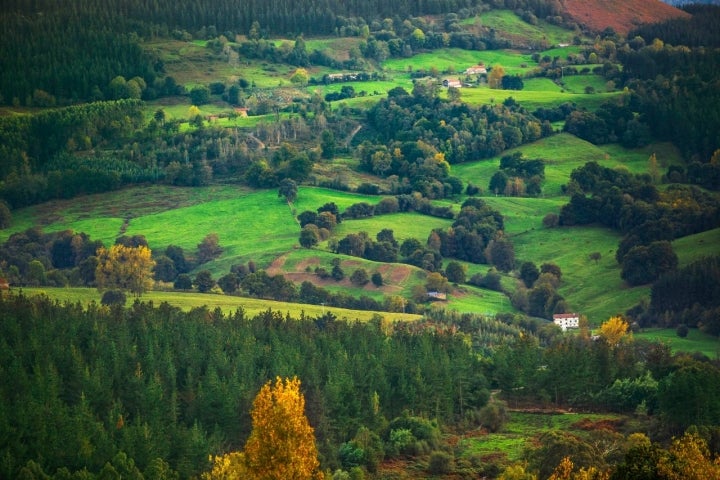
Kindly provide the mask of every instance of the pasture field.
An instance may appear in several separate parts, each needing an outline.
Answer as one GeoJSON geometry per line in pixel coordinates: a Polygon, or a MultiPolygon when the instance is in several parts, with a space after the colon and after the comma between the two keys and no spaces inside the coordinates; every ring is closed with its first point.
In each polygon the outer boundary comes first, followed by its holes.
{"type": "Polygon", "coordinates": [[[298,191],[298,196],[293,205],[298,214],[307,210],[315,211],[324,204],[332,202],[336,204],[341,212],[353,204],[364,202],[371,204],[377,204],[383,197],[369,195],[365,195],[326,188],[305,186],[301,185],[298,191]]]}
{"type": "Polygon", "coordinates": [[[492,50],[478,51],[455,48],[446,48],[427,52],[423,52],[408,58],[392,58],[385,61],[381,66],[385,71],[398,72],[407,72],[424,70],[429,72],[433,67],[442,72],[448,72],[456,74],[461,74],[468,68],[482,62],[489,67],[501,64],[507,74],[521,74],[535,65],[530,54],[525,54],[512,50],[492,50]]]}
{"type": "MultiPolygon", "coordinates": [[[[597,146],[570,134],[561,133],[503,152],[502,157],[518,151],[522,152],[526,158],[533,159],[539,158],[545,161],[545,176],[542,197],[552,197],[563,196],[561,187],[567,183],[573,170],[581,167],[591,160],[609,168],[625,168],[634,173],[648,173],[649,157],[655,152],[662,170],[668,165],[682,162],[680,154],[673,146],[666,143],[656,143],[639,149],[625,149],[617,144],[610,144],[597,146]]],[[[492,175],[499,169],[500,157],[492,158],[452,165],[452,174],[487,191],[488,185],[492,175]]]]}
{"type": "MultiPolygon", "coordinates": [[[[225,295],[195,293],[191,292],[180,292],[150,291],[143,295],[140,300],[144,302],[151,302],[156,305],[166,303],[186,311],[196,308],[207,307],[209,311],[218,308],[225,314],[235,313],[240,307],[249,315],[256,315],[269,309],[287,314],[293,318],[321,316],[329,311],[339,319],[350,321],[368,321],[379,315],[389,321],[416,321],[420,316],[411,314],[354,310],[325,306],[282,302],[225,295]]],[[[27,295],[44,295],[61,302],[79,302],[85,306],[93,302],[100,304],[101,295],[96,289],[88,288],[45,288],[22,288],[22,292],[27,295]]],[[[135,300],[130,295],[126,305],[131,305],[135,300]]]]}
{"type": "Polygon", "coordinates": [[[313,38],[305,39],[306,50],[309,52],[316,50],[326,54],[332,58],[338,61],[348,60],[350,57],[349,52],[354,48],[358,48],[363,39],[357,37],[330,37],[326,38],[313,38]]]}
{"type": "Polygon", "coordinates": [[[621,269],[614,256],[621,235],[604,228],[589,226],[582,227],[537,228],[510,236],[515,246],[516,259],[523,261],[531,260],[539,266],[543,263],[555,263],[562,269],[563,281],[559,291],[565,298],[571,308],[587,316],[592,325],[598,325],[612,316],[623,312],[649,293],[649,287],[626,287],[620,276],[621,269]],[[589,253],[600,252],[602,258],[596,263],[589,259],[589,253]]]}
{"type": "Polygon", "coordinates": [[[463,457],[476,456],[490,458],[503,465],[508,465],[525,460],[524,455],[527,448],[534,447],[539,436],[545,433],[556,431],[572,433],[581,437],[585,437],[588,431],[580,426],[621,422],[623,418],[618,415],[608,414],[568,413],[529,413],[517,411],[510,411],[508,421],[499,432],[465,438],[460,441],[459,448],[462,452],[463,457]]]}
{"type": "Polygon", "coordinates": [[[448,228],[454,221],[425,215],[414,212],[407,212],[375,216],[368,218],[353,220],[345,220],[335,228],[334,236],[339,240],[350,233],[365,232],[374,240],[378,232],[384,229],[393,230],[395,238],[399,243],[408,238],[415,238],[424,244],[432,230],[436,228],[448,228]]]}
{"type": "Polygon", "coordinates": [[[547,90],[534,91],[526,88],[522,90],[510,90],[492,89],[486,86],[481,87],[461,89],[461,98],[463,102],[473,105],[500,103],[508,98],[512,98],[530,111],[543,107],[550,108],[567,102],[576,104],[578,108],[585,108],[589,110],[595,110],[603,103],[624,94],[620,92],[584,94],[547,90]]]}
{"type": "Polygon", "coordinates": [[[538,18],[537,25],[532,25],[526,22],[519,17],[511,10],[491,10],[482,14],[478,17],[467,19],[461,22],[466,25],[481,25],[485,27],[492,28],[499,32],[503,32],[501,36],[523,41],[537,46],[548,45],[555,45],[563,43],[571,43],[575,32],[548,23],[538,18]]]}
{"type": "Polygon", "coordinates": [[[674,251],[677,253],[680,266],[684,266],[707,257],[720,254],[720,228],[715,229],[677,239],[672,242],[674,251]]]}
{"type": "Polygon", "coordinates": [[[548,78],[544,77],[531,77],[523,80],[524,88],[523,90],[532,91],[543,91],[561,93],[563,88],[552,80],[548,78]]]}
{"type": "Polygon", "coordinates": [[[570,30],[550,24],[543,20],[538,19],[537,25],[532,25],[526,22],[510,10],[491,10],[480,15],[480,23],[485,27],[492,28],[499,32],[502,32],[501,36],[538,47],[548,45],[556,45],[560,44],[571,43],[573,38],[574,33],[570,30]]]}
{"type": "Polygon", "coordinates": [[[716,337],[706,334],[695,328],[690,328],[687,337],[683,338],[677,336],[675,329],[653,329],[644,329],[640,332],[633,334],[633,337],[666,343],[670,346],[672,353],[685,353],[692,354],[698,352],[713,360],[720,360],[720,340],[716,337]]]}
{"type": "Polygon", "coordinates": [[[578,75],[566,75],[561,79],[564,89],[571,93],[580,94],[588,94],[585,89],[591,88],[593,92],[604,92],[609,93],[615,91],[614,89],[608,89],[607,80],[598,75],[590,74],[582,74],[578,75]]]}

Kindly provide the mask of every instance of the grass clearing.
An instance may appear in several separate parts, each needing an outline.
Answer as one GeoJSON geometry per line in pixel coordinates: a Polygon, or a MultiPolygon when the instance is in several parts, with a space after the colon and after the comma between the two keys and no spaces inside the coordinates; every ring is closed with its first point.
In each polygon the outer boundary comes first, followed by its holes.
{"type": "Polygon", "coordinates": [[[478,105],[502,102],[510,97],[532,112],[541,107],[555,107],[567,102],[576,104],[580,108],[595,110],[603,103],[624,94],[620,92],[587,94],[579,94],[552,90],[532,91],[527,89],[519,90],[510,90],[492,89],[486,86],[463,88],[461,92],[462,101],[472,105],[478,105]]]}
{"type": "Polygon", "coordinates": [[[636,338],[645,339],[668,344],[673,354],[682,353],[686,353],[691,354],[699,352],[713,360],[720,360],[720,339],[711,335],[706,334],[695,328],[690,328],[687,337],[683,338],[677,336],[675,329],[652,329],[644,329],[640,332],[632,334],[636,338]]]}
{"type": "MultiPolygon", "coordinates": [[[[410,314],[353,310],[317,305],[289,303],[224,295],[178,292],[151,291],[141,296],[141,301],[156,304],[166,303],[187,311],[194,308],[200,308],[204,306],[211,310],[219,308],[226,314],[234,313],[239,308],[243,308],[248,315],[256,315],[269,309],[287,314],[294,318],[299,318],[303,315],[307,317],[316,317],[330,311],[339,319],[349,321],[369,321],[377,315],[391,321],[411,321],[418,320],[420,316],[410,314]]],[[[25,288],[20,291],[27,295],[45,295],[61,302],[79,302],[85,306],[92,302],[100,303],[101,295],[96,289],[84,288],[46,288],[25,288]]],[[[131,305],[135,300],[131,297],[127,300],[127,305],[131,305]]]]}
{"type": "Polygon", "coordinates": [[[716,228],[708,231],[680,238],[673,241],[673,250],[677,253],[680,267],[685,266],[693,262],[700,260],[705,257],[720,255],[720,228],[716,228]]]}
{"type": "Polygon", "coordinates": [[[649,287],[626,287],[620,276],[620,267],[615,260],[614,254],[620,239],[620,235],[606,228],[587,226],[583,227],[539,228],[512,235],[517,260],[531,260],[539,266],[543,263],[549,262],[556,263],[563,271],[563,282],[558,292],[565,297],[571,308],[587,316],[592,325],[599,325],[613,315],[623,312],[649,293],[649,287]],[[588,255],[593,252],[601,252],[601,259],[596,263],[590,260],[588,255]]]}
{"type": "Polygon", "coordinates": [[[353,220],[346,220],[339,224],[334,232],[334,236],[339,239],[344,238],[347,234],[364,231],[374,240],[378,232],[386,228],[393,230],[395,238],[399,243],[408,238],[415,238],[424,244],[432,230],[436,228],[447,228],[452,224],[452,220],[448,220],[424,215],[414,212],[399,213],[376,216],[368,218],[353,220]]]}
{"type": "Polygon", "coordinates": [[[585,75],[581,74],[579,75],[564,75],[561,81],[565,90],[571,93],[580,94],[591,94],[586,91],[590,88],[592,93],[599,92],[609,93],[615,91],[613,88],[608,89],[608,82],[600,75],[589,74],[585,75]]]}
{"type": "Polygon", "coordinates": [[[607,414],[567,413],[558,414],[532,413],[510,411],[509,420],[499,432],[475,437],[465,438],[458,444],[463,456],[478,456],[498,460],[498,452],[502,452],[501,464],[506,465],[523,461],[526,449],[532,447],[535,439],[544,433],[555,431],[561,431],[573,433],[579,436],[586,436],[587,432],[575,426],[583,421],[598,422],[607,420],[616,421],[622,417],[615,415],[607,414]]]}
{"type": "Polygon", "coordinates": [[[556,45],[562,43],[571,43],[574,33],[571,31],[548,23],[543,20],[538,19],[536,26],[526,22],[519,17],[511,10],[490,10],[477,17],[474,24],[480,23],[482,26],[494,29],[495,31],[502,32],[502,36],[514,40],[535,45],[539,47],[545,45],[556,45]]]}
{"type": "Polygon", "coordinates": [[[483,51],[467,50],[456,48],[445,48],[417,54],[409,58],[394,58],[386,60],[382,66],[384,70],[395,72],[406,72],[422,70],[428,71],[435,68],[442,72],[448,71],[458,73],[464,72],[468,68],[479,63],[485,63],[489,68],[500,63],[508,74],[521,74],[534,64],[530,55],[511,50],[487,50],[483,51]]]}

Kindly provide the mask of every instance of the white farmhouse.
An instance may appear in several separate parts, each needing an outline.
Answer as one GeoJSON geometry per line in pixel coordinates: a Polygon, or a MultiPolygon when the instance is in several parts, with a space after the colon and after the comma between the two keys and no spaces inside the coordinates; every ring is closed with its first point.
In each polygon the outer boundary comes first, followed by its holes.
{"type": "Polygon", "coordinates": [[[565,331],[569,328],[579,328],[579,322],[580,318],[579,314],[575,313],[564,313],[560,314],[553,314],[553,321],[556,325],[560,326],[563,331],[565,331]]]}

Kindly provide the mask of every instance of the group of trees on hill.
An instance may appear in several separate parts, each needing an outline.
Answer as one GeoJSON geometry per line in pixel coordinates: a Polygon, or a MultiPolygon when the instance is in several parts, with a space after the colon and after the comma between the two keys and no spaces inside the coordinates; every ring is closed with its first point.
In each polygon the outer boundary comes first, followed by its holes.
{"type": "Polygon", "coordinates": [[[623,265],[623,278],[633,285],[650,283],[677,266],[677,259],[668,242],[677,238],[715,228],[720,224],[720,205],[715,197],[695,187],[673,185],[661,192],[654,185],[650,175],[633,175],[628,172],[603,167],[595,162],[589,162],[584,166],[573,171],[567,188],[571,196],[570,202],[561,209],[560,224],[569,225],[599,223],[622,232],[624,236],[616,252],[616,260],[623,265]]]}
{"type": "Polygon", "coordinates": [[[704,332],[720,337],[720,317],[718,316],[720,287],[718,280],[720,273],[719,257],[715,256],[697,261],[685,267],[665,273],[656,280],[652,286],[650,303],[646,312],[639,312],[638,318],[640,322],[651,321],[663,326],[673,327],[683,325],[694,328],[699,326],[704,332]]]}

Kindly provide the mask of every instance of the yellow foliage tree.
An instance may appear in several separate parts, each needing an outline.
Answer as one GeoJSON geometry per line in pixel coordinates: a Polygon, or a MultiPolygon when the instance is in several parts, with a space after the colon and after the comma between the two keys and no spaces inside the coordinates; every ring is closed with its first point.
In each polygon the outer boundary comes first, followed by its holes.
{"type": "Polygon", "coordinates": [[[96,282],[99,289],[113,288],[128,290],[138,297],[152,287],[152,273],[155,263],[151,256],[151,251],[147,246],[131,247],[118,244],[113,246],[108,250],[103,247],[98,250],[97,255],[99,262],[96,268],[96,282]]]}
{"type": "Polygon", "coordinates": [[[221,456],[211,456],[210,459],[213,464],[212,470],[201,475],[202,480],[242,480],[248,478],[248,473],[245,464],[245,457],[243,452],[231,452],[221,456]]]}
{"type": "Polygon", "coordinates": [[[516,464],[517,465],[512,465],[506,468],[499,478],[499,480],[537,480],[537,476],[529,472],[527,472],[524,465],[516,464]]]}
{"type": "Polygon", "coordinates": [[[269,382],[263,386],[254,401],[251,413],[253,428],[245,447],[245,466],[248,479],[265,480],[291,480],[322,479],[323,475],[319,469],[318,452],[316,447],[313,429],[310,425],[304,412],[305,402],[304,397],[300,391],[300,380],[296,378],[283,380],[278,376],[274,386],[269,382]]]}
{"type": "Polygon", "coordinates": [[[681,438],[673,440],[672,444],[668,450],[668,455],[662,457],[658,463],[658,473],[661,478],[669,480],[715,480],[720,478],[720,456],[713,460],[703,439],[696,434],[686,433],[681,438]]]}
{"type": "Polygon", "coordinates": [[[502,84],[502,79],[505,75],[505,71],[503,67],[499,65],[494,65],[488,74],[488,85],[490,88],[497,89],[501,88],[502,84]]]}
{"type": "Polygon", "coordinates": [[[563,457],[560,463],[548,479],[549,480],[570,480],[572,472],[574,466],[572,462],[569,457],[563,457]]]}
{"type": "Polygon", "coordinates": [[[607,341],[610,346],[615,346],[626,336],[629,326],[627,322],[618,316],[614,316],[600,326],[600,336],[607,341]]]}

